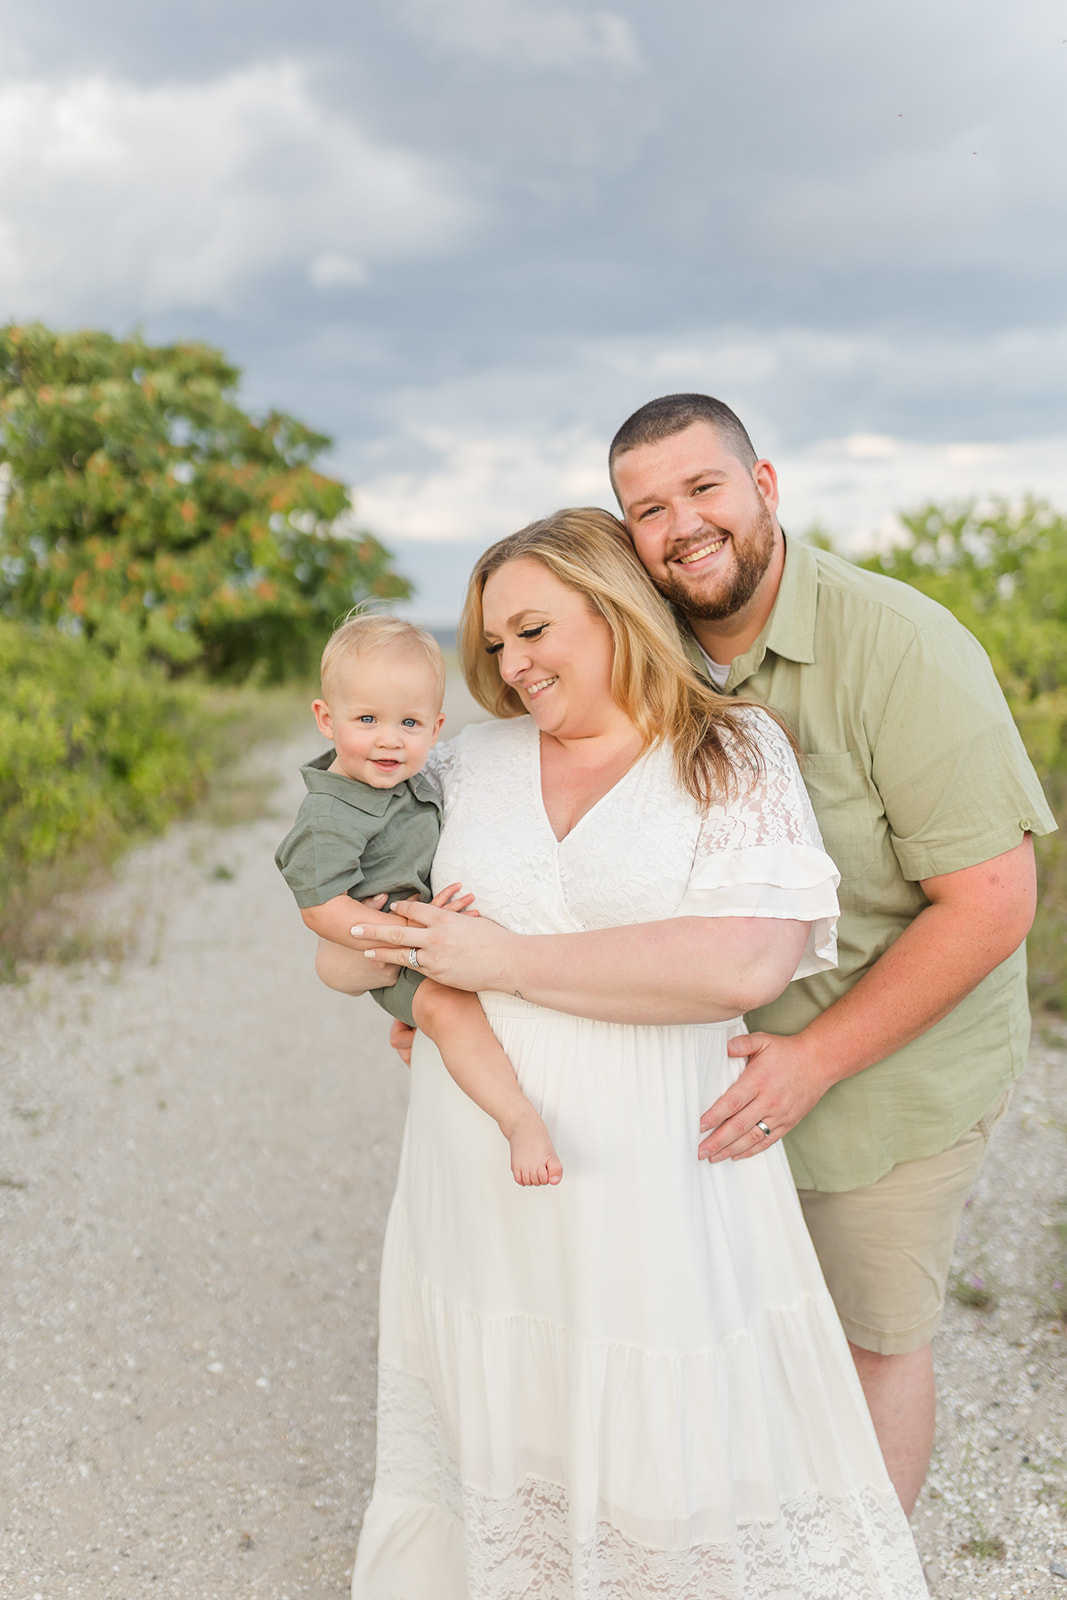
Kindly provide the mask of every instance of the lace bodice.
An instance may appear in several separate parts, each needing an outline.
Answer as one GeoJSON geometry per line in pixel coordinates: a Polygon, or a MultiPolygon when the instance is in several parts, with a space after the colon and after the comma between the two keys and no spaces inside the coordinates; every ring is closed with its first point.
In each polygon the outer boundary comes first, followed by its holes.
{"type": "Polygon", "coordinates": [[[444,795],[444,823],[434,865],[434,889],[459,880],[475,894],[479,911],[519,933],[571,932],[667,919],[676,915],[777,916],[813,922],[813,932],[798,977],[833,964],[836,871],[822,849],[817,824],[787,740],[772,719],[755,709],[749,713],[762,755],[763,771],[748,789],[744,773],[736,794],[702,811],[676,781],[670,748],[661,745],[644,754],[559,842],[554,836],[541,799],[539,732],[530,717],[473,725],[432,753],[432,770],[444,795]]]}

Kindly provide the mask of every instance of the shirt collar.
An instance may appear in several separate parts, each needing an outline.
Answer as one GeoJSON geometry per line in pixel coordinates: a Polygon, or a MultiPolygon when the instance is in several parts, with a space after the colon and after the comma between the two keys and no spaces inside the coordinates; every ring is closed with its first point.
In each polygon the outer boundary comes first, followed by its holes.
{"type": "Polygon", "coordinates": [[[431,781],[421,772],[398,784],[387,788],[379,788],[328,770],[336,758],[336,751],[332,748],[300,767],[308,791],[325,793],[373,816],[382,816],[396,793],[406,788],[419,800],[431,802],[440,812],[441,808],[440,796],[431,781]]]}

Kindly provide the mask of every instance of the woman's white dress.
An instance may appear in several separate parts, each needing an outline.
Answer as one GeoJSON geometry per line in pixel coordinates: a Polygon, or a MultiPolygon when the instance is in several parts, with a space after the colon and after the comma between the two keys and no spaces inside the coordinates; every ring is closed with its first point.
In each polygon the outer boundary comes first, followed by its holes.
{"type": "MultiPolygon", "coordinates": [[[[420,1033],[413,1052],[410,1108],[382,1263],[377,1475],[352,1577],[355,1600],[883,1600],[927,1594],[907,1525],[887,1478],[847,1348],[808,1238],[781,1145],[741,1163],[697,1162],[698,1118],[740,1070],[725,1048],[743,1024],[633,1026],[585,1020],[486,992],[481,1001],[529,1097],[543,1114],[565,1168],[561,1185],[524,1190],[512,1181],[506,1143],[494,1123],[456,1088],[434,1047],[420,1033]]],[[[836,881],[785,739],[766,716],[751,712],[766,755],[766,773],[751,794],[702,815],[675,782],[669,750],[651,751],[557,843],[541,803],[538,731],[529,717],[469,727],[437,757],[446,815],[434,869],[435,886],[462,880],[484,914],[521,933],[562,933],[694,915],[768,915],[814,921],[801,974],[832,964],[836,881]]]]}

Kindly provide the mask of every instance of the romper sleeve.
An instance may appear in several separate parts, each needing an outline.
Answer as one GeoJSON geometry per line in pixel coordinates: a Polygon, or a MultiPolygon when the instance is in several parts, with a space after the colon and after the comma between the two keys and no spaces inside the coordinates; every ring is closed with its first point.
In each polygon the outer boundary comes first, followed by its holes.
{"type": "Polygon", "coordinates": [[[689,885],[675,916],[771,917],[812,923],[807,945],[793,978],[807,977],[837,965],[838,870],[823,848],[818,826],[791,747],[778,725],[755,707],[747,714],[760,751],[762,771],[748,789],[743,764],[737,794],[709,808],[701,823],[689,885]]]}

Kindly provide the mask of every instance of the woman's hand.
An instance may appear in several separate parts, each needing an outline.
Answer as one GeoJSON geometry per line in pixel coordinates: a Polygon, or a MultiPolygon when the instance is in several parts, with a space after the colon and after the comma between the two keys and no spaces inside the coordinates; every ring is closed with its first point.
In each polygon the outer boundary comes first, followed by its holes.
{"type": "Polygon", "coordinates": [[[417,951],[417,969],[449,987],[467,990],[507,988],[508,958],[516,936],[485,918],[448,915],[442,905],[405,901],[395,907],[408,926],[382,925],[378,918],[373,925],[368,918],[352,927],[352,935],[362,948],[369,963],[410,964],[410,951],[417,951]]]}

